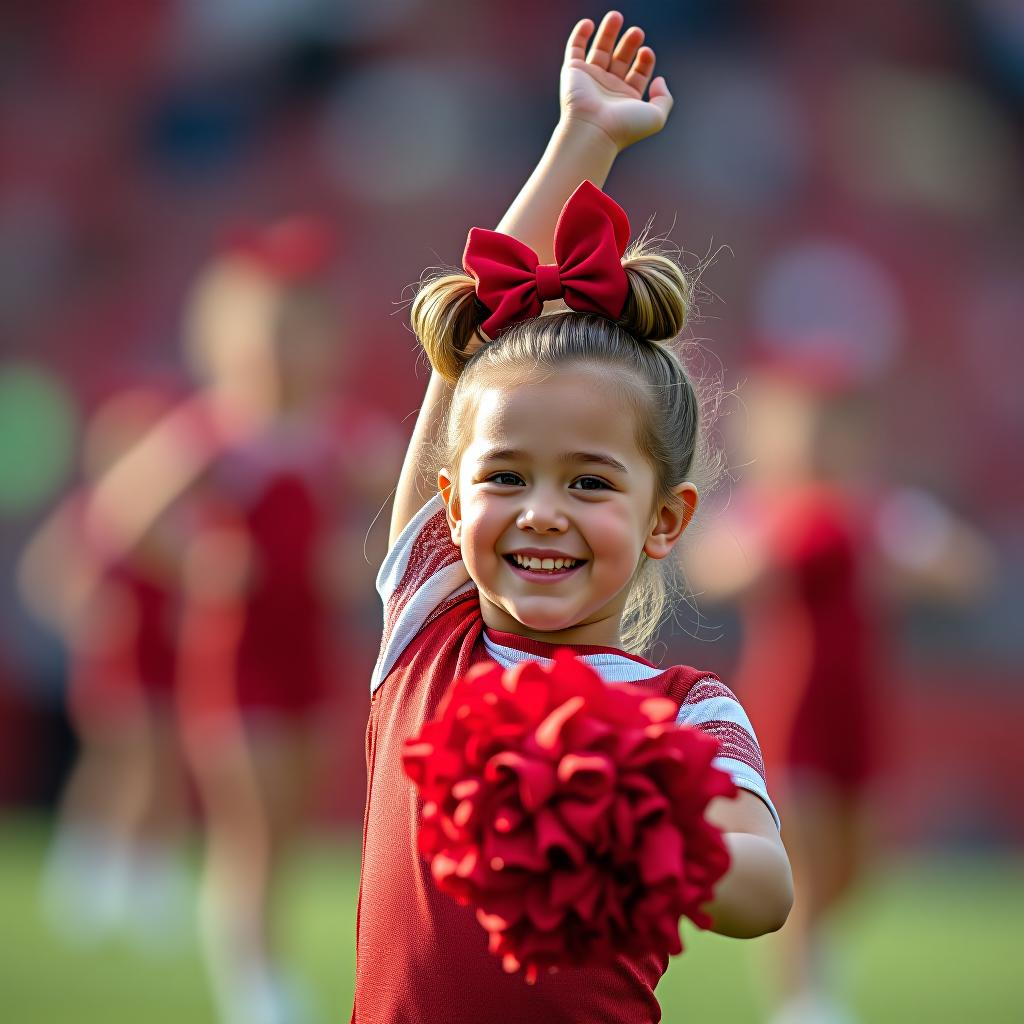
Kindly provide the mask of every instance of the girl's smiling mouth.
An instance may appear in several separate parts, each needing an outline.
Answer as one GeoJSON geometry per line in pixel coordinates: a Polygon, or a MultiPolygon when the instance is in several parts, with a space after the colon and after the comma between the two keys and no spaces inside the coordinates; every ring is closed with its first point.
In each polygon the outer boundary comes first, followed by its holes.
{"type": "Polygon", "coordinates": [[[552,581],[565,578],[586,563],[587,559],[577,558],[557,551],[534,549],[529,549],[505,554],[504,559],[520,577],[536,581],[552,581]]]}

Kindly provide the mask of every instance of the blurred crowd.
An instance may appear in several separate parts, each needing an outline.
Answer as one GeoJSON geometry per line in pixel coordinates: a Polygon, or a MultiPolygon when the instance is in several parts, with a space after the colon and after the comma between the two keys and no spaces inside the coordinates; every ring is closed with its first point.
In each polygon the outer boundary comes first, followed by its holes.
{"type": "MultiPolygon", "coordinates": [[[[573,1],[276,0],[54,0],[0,12],[0,746],[0,806],[55,804],[62,790],[65,819],[104,817],[150,845],[149,878],[198,803],[214,823],[207,865],[267,824],[266,856],[231,893],[232,913],[209,908],[209,933],[241,919],[258,946],[277,846],[311,799],[320,818],[359,823],[367,677],[378,629],[372,578],[385,538],[373,518],[385,501],[425,378],[404,316],[411,286],[426,266],[456,263],[469,225],[492,225],[537,157],[557,112],[551,84],[565,33],[577,17],[602,13],[573,1]],[[172,678],[216,677],[218,659],[248,646],[312,688],[285,708],[272,680],[247,677],[252,706],[272,710],[258,748],[232,749],[230,711],[213,694],[171,698],[172,678]],[[274,652],[258,622],[283,621],[273,602],[289,591],[299,639],[274,652]],[[188,644],[165,637],[168,603],[184,597],[188,644]],[[237,821],[217,809],[244,806],[247,792],[261,812],[237,821]],[[317,720],[296,747],[289,729],[317,720]],[[131,776],[135,791],[116,791],[110,780],[131,776]],[[123,679],[146,675],[144,696],[123,679]]],[[[626,156],[607,187],[632,217],[680,245],[698,280],[693,370],[723,382],[716,437],[727,458],[687,566],[695,592],[666,643],[677,658],[748,670],[759,623],[757,551],[790,543],[747,528],[791,512],[766,495],[767,466],[797,494],[828,485],[857,525],[847,538],[868,582],[862,619],[871,620],[880,712],[867,730],[884,834],[899,843],[1024,843],[1024,810],[1013,795],[1024,761],[1017,735],[1024,720],[1024,498],[1018,373],[1024,368],[1024,7],[1014,0],[777,0],[682,0],[621,5],[628,21],[643,23],[678,103],[672,125],[636,165],[626,156]]],[[[781,760],[797,713],[767,726],[781,760]]]]}

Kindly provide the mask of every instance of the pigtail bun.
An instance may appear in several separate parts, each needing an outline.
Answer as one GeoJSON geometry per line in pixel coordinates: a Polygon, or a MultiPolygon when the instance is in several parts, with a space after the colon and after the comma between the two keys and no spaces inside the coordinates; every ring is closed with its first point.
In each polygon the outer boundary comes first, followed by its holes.
{"type": "Polygon", "coordinates": [[[451,384],[456,383],[466,363],[478,346],[472,343],[480,324],[486,315],[486,311],[476,298],[474,279],[464,273],[453,272],[427,280],[418,291],[412,303],[410,314],[411,324],[434,369],[451,384]]]}
{"type": "Polygon", "coordinates": [[[651,341],[659,341],[674,338],[685,327],[690,297],[690,288],[682,269],[674,260],[650,247],[642,238],[630,246],[621,262],[629,282],[629,291],[619,324],[636,338],[651,341]]]}

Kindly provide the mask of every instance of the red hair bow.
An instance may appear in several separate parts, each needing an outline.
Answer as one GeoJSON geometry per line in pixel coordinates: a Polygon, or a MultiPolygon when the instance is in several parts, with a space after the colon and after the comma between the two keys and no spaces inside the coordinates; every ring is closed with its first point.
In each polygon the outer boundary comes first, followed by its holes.
{"type": "Polygon", "coordinates": [[[628,279],[620,261],[631,233],[627,216],[621,207],[589,181],[584,181],[566,202],[558,218],[554,235],[555,264],[540,264],[538,255],[527,245],[508,235],[481,228],[471,228],[463,258],[464,269],[476,280],[476,296],[491,314],[481,327],[489,337],[522,320],[539,316],[545,301],[561,298],[574,311],[597,313],[615,321],[620,318],[628,292],[628,279]]]}
{"type": "Polygon", "coordinates": [[[223,254],[247,259],[272,278],[285,284],[300,283],[322,275],[330,266],[336,254],[338,238],[325,219],[304,215],[293,215],[266,225],[239,226],[225,235],[222,247],[223,254]]]}

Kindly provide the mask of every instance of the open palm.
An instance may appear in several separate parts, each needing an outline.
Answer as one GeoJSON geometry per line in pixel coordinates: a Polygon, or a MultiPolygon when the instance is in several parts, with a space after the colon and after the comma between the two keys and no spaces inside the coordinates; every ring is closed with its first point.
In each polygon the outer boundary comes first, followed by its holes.
{"type": "Polygon", "coordinates": [[[642,45],[644,34],[638,27],[631,27],[616,41],[623,22],[622,16],[614,11],[606,14],[595,35],[592,21],[585,19],[577,24],[570,35],[561,72],[560,97],[563,119],[590,122],[610,136],[620,150],[662,129],[674,102],[663,78],[651,79],[655,62],[654,50],[642,45]],[[643,97],[649,86],[648,99],[643,97]],[[588,53],[587,44],[593,38],[588,53]]]}

